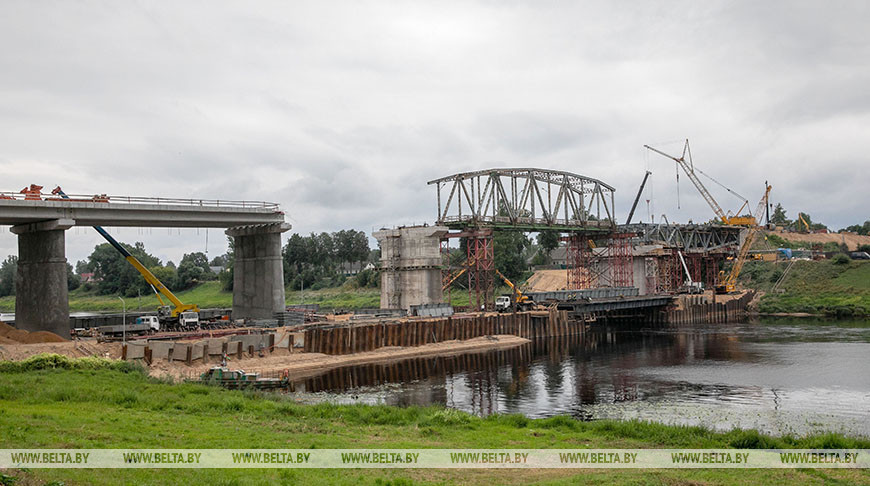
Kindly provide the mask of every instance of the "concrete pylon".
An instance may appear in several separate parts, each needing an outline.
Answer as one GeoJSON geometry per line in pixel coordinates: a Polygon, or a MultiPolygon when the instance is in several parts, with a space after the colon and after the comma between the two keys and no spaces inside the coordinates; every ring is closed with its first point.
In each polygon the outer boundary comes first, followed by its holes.
{"type": "Polygon", "coordinates": [[[291,225],[287,223],[242,226],[228,229],[225,233],[234,239],[233,319],[272,319],[276,313],[285,311],[285,303],[283,261],[281,251],[281,233],[291,229],[291,225]]]}
{"type": "Polygon", "coordinates": [[[402,309],[408,310],[413,305],[442,303],[440,239],[448,232],[448,228],[443,226],[415,226],[392,229],[384,229],[372,233],[381,246],[381,308],[402,309]]]}
{"type": "Polygon", "coordinates": [[[19,257],[17,266],[16,287],[15,323],[17,328],[32,332],[39,331],[50,331],[66,339],[70,338],[70,329],[67,272],[67,261],[65,255],[65,230],[73,226],[76,221],[65,219],[13,226],[11,232],[18,235],[19,257]]]}

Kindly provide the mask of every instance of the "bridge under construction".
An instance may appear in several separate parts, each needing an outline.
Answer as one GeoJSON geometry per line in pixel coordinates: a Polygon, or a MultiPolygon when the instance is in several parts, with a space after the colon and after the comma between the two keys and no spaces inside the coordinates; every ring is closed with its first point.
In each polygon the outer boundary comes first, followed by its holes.
{"type": "Polygon", "coordinates": [[[468,287],[470,305],[476,309],[492,308],[495,276],[493,236],[498,231],[559,232],[567,250],[565,289],[616,288],[637,287],[642,295],[675,293],[688,280],[702,283],[709,289],[718,285],[723,260],[739,251],[746,228],[728,224],[617,224],[614,205],[614,187],[597,179],[573,173],[536,168],[497,168],[456,174],[429,181],[436,189],[437,215],[434,225],[384,229],[374,233],[382,248],[381,263],[382,271],[381,304],[382,308],[404,308],[441,302],[453,283],[461,281],[468,287]],[[464,237],[466,250],[463,261],[455,266],[450,262],[449,240],[464,237]]]}

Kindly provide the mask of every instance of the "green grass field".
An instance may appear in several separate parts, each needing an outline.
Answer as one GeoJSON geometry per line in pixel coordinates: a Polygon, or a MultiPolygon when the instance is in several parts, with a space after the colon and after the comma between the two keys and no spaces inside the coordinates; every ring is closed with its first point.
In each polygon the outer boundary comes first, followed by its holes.
{"type": "MultiPolygon", "coordinates": [[[[748,431],[716,433],[702,428],[671,426],[640,422],[580,421],[565,417],[534,420],[514,415],[481,418],[439,407],[397,407],[353,405],[302,405],[281,394],[232,391],[192,384],[174,384],[150,379],[129,364],[90,359],[82,361],[41,357],[26,364],[0,364],[0,448],[496,448],[870,448],[870,440],[828,435],[800,438],[775,438],[748,431]],[[40,369],[48,365],[72,369],[40,369]]],[[[870,470],[536,470],[379,470],[375,469],[309,470],[250,469],[152,470],[91,469],[87,470],[36,469],[4,471],[28,485],[59,481],[66,485],[89,484],[382,484],[700,484],[870,484],[870,470]]]]}
{"type": "Polygon", "coordinates": [[[741,282],[749,287],[768,292],[761,300],[760,312],[803,312],[836,316],[870,316],[870,261],[853,261],[847,264],[836,264],[828,260],[821,261],[797,261],[782,284],[783,293],[771,292],[773,285],[781,275],[787,263],[755,262],[747,263],[741,275],[741,282]]]}
{"type": "MultiPolygon", "coordinates": [[[[380,306],[380,290],[376,288],[357,288],[348,283],[340,287],[312,290],[286,292],[286,301],[288,305],[305,303],[310,304],[319,304],[323,310],[342,309],[350,310],[362,308],[376,308],[380,306]]],[[[221,290],[219,282],[213,281],[201,284],[191,289],[175,293],[184,303],[196,303],[201,308],[232,308],[232,292],[221,290]]],[[[70,312],[88,311],[121,312],[123,303],[114,295],[99,295],[93,290],[89,292],[79,288],[69,293],[70,312]]],[[[140,297],[125,297],[127,310],[155,310],[159,304],[153,293],[140,297]]],[[[454,289],[452,293],[452,301],[455,306],[468,306],[468,292],[464,290],[454,289]]],[[[14,312],[15,304],[14,296],[0,298],[0,312],[14,312]]],[[[507,293],[508,288],[499,288],[496,292],[507,293]]]]}

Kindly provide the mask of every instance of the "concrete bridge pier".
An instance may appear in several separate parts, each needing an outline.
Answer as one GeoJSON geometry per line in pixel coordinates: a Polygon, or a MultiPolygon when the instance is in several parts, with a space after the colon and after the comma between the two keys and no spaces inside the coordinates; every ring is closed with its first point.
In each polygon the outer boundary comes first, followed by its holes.
{"type": "Polygon", "coordinates": [[[234,238],[233,319],[272,319],[276,313],[285,311],[285,295],[283,265],[281,250],[281,234],[292,227],[288,222],[234,227],[226,230],[226,234],[234,238]]]}
{"type": "Polygon", "coordinates": [[[13,226],[11,232],[18,235],[18,260],[16,280],[16,327],[32,332],[37,331],[50,331],[66,339],[70,337],[67,273],[67,261],[65,255],[65,230],[75,225],[75,220],[60,219],[13,226]]]}

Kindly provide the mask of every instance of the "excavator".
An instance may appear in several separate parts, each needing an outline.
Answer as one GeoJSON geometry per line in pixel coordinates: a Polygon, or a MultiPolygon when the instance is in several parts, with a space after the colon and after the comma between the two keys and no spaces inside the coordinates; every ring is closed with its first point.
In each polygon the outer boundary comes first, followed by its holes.
{"type": "Polygon", "coordinates": [[[515,302],[519,310],[529,310],[535,306],[535,302],[525,294],[497,269],[494,269],[495,273],[510,287],[513,292],[512,296],[504,295],[496,298],[495,308],[500,312],[504,312],[511,308],[515,302]]]}
{"type": "MultiPolygon", "coordinates": [[[[137,259],[131,254],[101,226],[92,226],[95,230],[123,256],[145,279],[152,288],[160,303],[158,310],[158,316],[161,326],[168,327],[174,327],[182,329],[195,329],[199,324],[199,307],[195,304],[185,304],[177,297],[150,271],[137,259]],[[162,298],[162,294],[174,307],[170,307],[162,298]]],[[[51,193],[65,199],[70,199],[58,185],[51,193]]]]}

